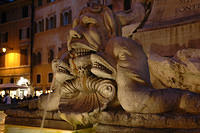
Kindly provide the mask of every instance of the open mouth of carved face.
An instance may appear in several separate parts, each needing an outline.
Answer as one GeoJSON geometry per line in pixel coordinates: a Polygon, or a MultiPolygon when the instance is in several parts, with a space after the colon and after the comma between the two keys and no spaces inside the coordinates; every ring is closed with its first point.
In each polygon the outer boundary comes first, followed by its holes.
{"type": "Polygon", "coordinates": [[[100,56],[96,54],[91,54],[91,59],[92,65],[91,72],[97,76],[104,78],[113,79],[115,79],[116,71],[114,67],[110,65],[107,61],[100,56]]]}
{"type": "Polygon", "coordinates": [[[70,73],[65,67],[61,66],[57,66],[57,72],[66,73],[64,74],[71,75],[70,73]]]}
{"type": "Polygon", "coordinates": [[[52,68],[55,75],[54,76],[58,82],[62,82],[61,83],[67,80],[72,80],[70,79],[76,78],[70,73],[69,69],[70,71],[68,64],[60,60],[56,59],[54,59],[52,63],[52,68]]]}
{"type": "Polygon", "coordinates": [[[76,57],[80,57],[90,55],[93,53],[95,53],[95,51],[90,50],[82,48],[78,48],[74,49],[74,48],[69,52],[71,53],[71,57],[76,58],[76,57]]]}
{"type": "Polygon", "coordinates": [[[92,66],[93,69],[98,69],[106,73],[110,74],[114,73],[106,67],[102,64],[101,64],[98,62],[94,62],[92,66]]]}
{"type": "Polygon", "coordinates": [[[71,59],[70,60],[70,66],[72,66],[74,71],[77,76],[81,76],[82,74],[86,75],[90,73],[90,69],[92,65],[91,62],[90,58],[91,54],[93,54],[97,52],[97,49],[94,48],[85,41],[82,41],[82,40],[78,42],[72,42],[71,44],[70,55],[71,59]]]}
{"type": "Polygon", "coordinates": [[[70,51],[68,52],[70,52],[70,56],[73,58],[86,56],[90,55],[94,53],[96,53],[97,50],[94,48],[93,48],[86,43],[82,42],[84,43],[80,42],[72,42],[71,45],[72,47],[70,51]]]}

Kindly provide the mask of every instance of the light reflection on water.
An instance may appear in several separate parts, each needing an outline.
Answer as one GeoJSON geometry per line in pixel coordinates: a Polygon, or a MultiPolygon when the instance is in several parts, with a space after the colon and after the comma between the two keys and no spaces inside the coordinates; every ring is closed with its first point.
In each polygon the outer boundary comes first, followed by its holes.
{"type": "Polygon", "coordinates": [[[4,133],[5,129],[5,126],[1,124],[0,125],[0,133],[4,133]]]}
{"type": "Polygon", "coordinates": [[[0,125],[0,133],[95,133],[91,130],[93,129],[88,129],[80,131],[73,131],[61,130],[53,129],[45,128],[41,129],[37,127],[20,126],[17,125],[0,125]]]}

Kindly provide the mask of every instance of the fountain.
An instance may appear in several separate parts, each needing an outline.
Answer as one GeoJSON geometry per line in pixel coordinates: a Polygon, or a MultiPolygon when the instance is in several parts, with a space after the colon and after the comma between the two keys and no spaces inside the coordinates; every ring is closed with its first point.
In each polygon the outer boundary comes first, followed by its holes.
{"type": "MultiPolygon", "coordinates": [[[[175,21],[169,24],[170,20],[163,20],[162,24],[155,23],[157,18],[155,15],[161,7],[167,7],[169,3],[176,2],[177,4],[178,0],[166,0],[165,5],[160,1],[155,0],[154,3],[136,3],[132,11],[114,13],[107,7],[91,1],[90,6],[83,9],[78,17],[74,19],[72,28],[69,32],[68,45],[67,43],[68,50],[62,58],[53,60],[52,65],[54,76],[52,87],[55,91],[50,95],[43,97],[36,101],[29,101],[29,103],[19,106],[28,108],[28,110],[11,109],[4,112],[8,115],[6,122],[9,124],[16,124],[23,121],[23,125],[38,126],[42,123],[41,128],[46,127],[69,130],[85,129],[90,128],[89,132],[95,132],[99,133],[108,132],[135,132],[140,133],[142,132],[155,133],[177,132],[182,133],[189,132],[191,133],[200,132],[199,119],[200,108],[199,79],[200,50],[192,48],[178,49],[174,55],[170,57],[161,56],[148,50],[143,44],[131,39],[130,33],[134,32],[137,37],[137,31],[144,30],[157,27],[161,28],[162,26],[180,24],[183,16],[176,16],[175,21]],[[160,88],[158,82],[151,82],[156,80],[161,82],[164,87],[160,88]]],[[[197,12],[192,12],[186,17],[194,15],[197,12]]],[[[193,1],[193,4],[198,4],[198,1],[193,1]]]]}

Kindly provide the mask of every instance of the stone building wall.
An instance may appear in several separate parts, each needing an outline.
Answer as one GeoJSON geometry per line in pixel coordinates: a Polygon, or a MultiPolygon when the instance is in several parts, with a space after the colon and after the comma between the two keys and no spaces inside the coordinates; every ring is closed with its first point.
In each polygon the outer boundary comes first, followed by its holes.
{"type": "Polygon", "coordinates": [[[44,25],[43,23],[44,30],[41,32],[36,32],[34,36],[34,45],[33,52],[36,56],[39,51],[41,54],[41,63],[34,65],[33,70],[33,85],[35,88],[39,88],[43,90],[44,91],[48,88],[50,88],[51,82],[49,82],[49,78],[48,75],[53,72],[52,71],[51,67],[51,63],[49,60],[49,50],[53,50],[54,59],[55,58],[59,58],[60,53],[62,49],[66,48],[67,38],[69,30],[71,27],[71,21],[73,20],[70,20],[69,24],[67,24],[63,26],[61,22],[62,20],[61,15],[71,10],[72,15],[71,18],[72,19],[79,14],[80,10],[87,5],[87,0],[56,0],[53,2],[48,3],[44,0],[41,2],[43,2],[41,6],[38,6],[37,0],[35,2],[35,22],[37,27],[38,27],[38,23],[43,20],[44,25]],[[56,25],[55,27],[51,29],[47,29],[48,22],[47,21],[51,16],[55,16],[56,18],[56,25]],[[41,82],[37,84],[37,75],[41,75],[41,82]]]}
{"type": "Polygon", "coordinates": [[[200,1],[198,0],[154,0],[152,4],[152,8],[147,20],[145,22],[142,28],[138,29],[136,33],[134,33],[132,38],[140,42],[143,46],[146,52],[146,53],[153,52],[154,52],[162,56],[173,56],[176,52],[177,50],[187,48],[200,48],[199,42],[200,37],[199,32],[200,34],[200,1]]]}
{"type": "Polygon", "coordinates": [[[157,29],[153,30],[145,31],[140,31],[136,33],[133,34],[133,38],[142,44],[144,49],[147,54],[149,54],[149,52],[154,52],[162,56],[173,56],[179,49],[190,48],[200,48],[200,44],[199,46],[200,40],[200,22],[192,22],[194,23],[183,24],[185,25],[180,25],[164,28],[157,29]]]}
{"type": "Polygon", "coordinates": [[[4,47],[8,49],[7,50],[6,53],[2,53],[0,50],[0,54],[3,55],[2,60],[1,58],[0,64],[2,65],[0,68],[0,78],[3,82],[1,83],[10,83],[11,78],[14,78],[14,83],[15,83],[22,77],[26,78],[26,79],[30,80],[30,46],[31,40],[30,42],[31,21],[31,0],[19,0],[14,2],[1,5],[0,6],[0,16],[4,13],[6,14],[6,21],[2,23],[2,17],[0,17],[0,43],[0,48],[4,47]],[[28,6],[28,15],[27,17],[23,17],[23,13],[22,11],[24,6],[28,6]],[[23,49],[27,49],[27,56],[22,58],[22,54],[19,51],[23,49]],[[2,39],[3,39],[2,35],[6,33],[6,31],[8,35],[7,42],[3,42],[2,39]],[[25,31],[26,35],[23,35],[23,39],[20,39],[20,29],[22,29],[25,31]],[[24,59],[25,57],[26,59],[27,63],[22,63],[24,59]],[[29,28],[29,32],[27,32],[28,27],[29,28]],[[29,34],[29,37],[26,36],[29,34]]]}

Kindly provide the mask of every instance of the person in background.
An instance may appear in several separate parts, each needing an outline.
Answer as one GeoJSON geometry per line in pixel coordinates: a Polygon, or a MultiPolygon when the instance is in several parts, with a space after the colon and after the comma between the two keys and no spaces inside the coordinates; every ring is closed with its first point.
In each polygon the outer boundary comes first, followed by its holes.
{"type": "Polygon", "coordinates": [[[1,104],[3,99],[2,95],[0,95],[0,104],[1,104]]]}
{"type": "Polygon", "coordinates": [[[11,104],[11,98],[7,92],[3,100],[3,102],[6,104],[11,104]]]}
{"type": "Polygon", "coordinates": [[[17,104],[17,99],[15,94],[13,100],[12,98],[12,103],[17,104]]]}

